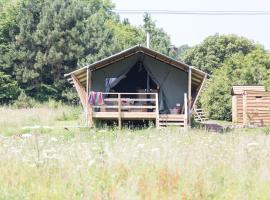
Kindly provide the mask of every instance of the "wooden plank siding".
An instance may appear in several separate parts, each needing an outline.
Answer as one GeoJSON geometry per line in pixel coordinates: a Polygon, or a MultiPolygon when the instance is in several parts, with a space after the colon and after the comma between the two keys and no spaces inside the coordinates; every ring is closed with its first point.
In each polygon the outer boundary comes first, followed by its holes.
{"type": "Polygon", "coordinates": [[[263,126],[270,125],[270,92],[260,91],[248,91],[248,90],[243,92],[243,94],[239,95],[234,95],[232,99],[232,110],[233,122],[239,124],[248,125],[263,126]]]}

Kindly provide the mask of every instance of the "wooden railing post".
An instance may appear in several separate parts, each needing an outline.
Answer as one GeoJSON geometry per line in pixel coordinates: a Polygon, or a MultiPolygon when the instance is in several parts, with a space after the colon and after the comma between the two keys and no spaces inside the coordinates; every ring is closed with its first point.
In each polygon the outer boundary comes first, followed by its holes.
{"type": "Polygon", "coordinates": [[[122,94],[118,93],[118,126],[120,130],[122,127],[121,112],[121,95],[122,94]]]}
{"type": "Polygon", "coordinates": [[[156,128],[159,128],[159,105],[158,101],[159,103],[158,98],[158,93],[155,94],[156,101],[155,105],[156,103],[156,128]]]}
{"type": "Polygon", "coordinates": [[[188,104],[187,93],[185,93],[184,96],[184,113],[185,111],[184,116],[184,127],[187,128],[188,126],[188,104]]]}
{"type": "Polygon", "coordinates": [[[246,126],[248,125],[247,109],[247,91],[244,91],[243,95],[242,99],[243,97],[242,101],[243,99],[243,125],[246,126]]]}

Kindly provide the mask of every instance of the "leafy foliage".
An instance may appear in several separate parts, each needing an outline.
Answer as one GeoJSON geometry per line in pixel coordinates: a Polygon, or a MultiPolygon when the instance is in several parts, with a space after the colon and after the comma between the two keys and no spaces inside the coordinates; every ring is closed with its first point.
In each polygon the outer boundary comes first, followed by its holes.
{"type": "Polygon", "coordinates": [[[236,54],[229,59],[218,69],[214,73],[210,84],[206,91],[202,94],[201,99],[202,106],[206,109],[210,117],[214,119],[229,120],[231,119],[231,94],[230,92],[233,85],[263,85],[270,90],[270,57],[269,53],[261,49],[257,49],[246,55],[242,53],[236,54]]]}
{"type": "Polygon", "coordinates": [[[32,98],[28,96],[23,92],[25,91],[22,91],[19,96],[14,103],[13,106],[18,109],[27,108],[32,108],[36,106],[37,104],[37,102],[32,98]]]}
{"type": "Polygon", "coordinates": [[[189,49],[183,54],[182,58],[187,64],[198,67],[200,69],[210,74],[214,72],[214,70],[222,66],[225,61],[236,53],[240,53],[245,55],[257,48],[261,48],[260,46],[249,40],[245,38],[234,35],[219,35],[217,34],[212,36],[207,37],[202,43],[194,47],[189,49]]]}
{"type": "MultiPolygon", "coordinates": [[[[64,74],[82,66],[111,55],[135,44],[141,44],[145,42],[145,32],[144,27],[134,27],[126,19],[122,23],[118,16],[111,12],[113,6],[110,1],[98,0],[15,0],[7,5],[8,0],[1,0],[0,5],[1,12],[0,17],[0,52],[2,56],[0,60],[0,70],[8,74],[17,81],[21,89],[25,91],[26,95],[34,98],[40,101],[46,101],[50,98],[67,101],[74,97],[70,92],[70,87],[64,78],[64,74]]],[[[151,24],[151,32],[153,36],[153,48],[167,54],[169,54],[170,40],[167,34],[162,30],[157,28],[149,16],[147,23],[151,24]]]]}
{"type": "Polygon", "coordinates": [[[169,37],[162,28],[157,28],[155,22],[152,20],[150,15],[146,13],[144,16],[144,23],[143,28],[145,32],[145,34],[143,34],[143,41],[146,41],[146,33],[147,31],[151,33],[151,46],[150,44],[151,49],[155,50],[166,55],[167,55],[171,56],[173,52],[172,53],[171,46],[171,42],[169,37]]]}
{"type": "Polygon", "coordinates": [[[10,103],[19,96],[20,92],[19,86],[18,85],[16,81],[14,80],[8,75],[2,72],[0,72],[0,104],[6,104],[10,103]]]}

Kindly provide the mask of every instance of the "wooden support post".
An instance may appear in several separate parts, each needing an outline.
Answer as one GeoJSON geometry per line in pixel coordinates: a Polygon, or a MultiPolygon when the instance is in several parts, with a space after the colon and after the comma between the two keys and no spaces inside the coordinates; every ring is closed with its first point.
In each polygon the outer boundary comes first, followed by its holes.
{"type": "Polygon", "coordinates": [[[191,109],[192,97],[191,93],[192,89],[192,68],[193,67],[189,66],[188,73],[188,114],[187,112],[188,116],[188,124],[190,127],[191,123],[191,109]]]}
{"type": "Polygon", "coordinates": [[[86,106],[85,104],[86,110],[85,108],[86,118],[86,126],[89,126],[89,113],[88,104],[89,90],[89,68],[87,68],[86,75],[86,100],[85,102],[86,106]]]}
{"type": "Polygon", "coordinates": [[[233,123],[237,123],[238,119],[237,112],[237,103],[238,95],[233,95],[232,98],[232,121],[233,123]]]}
{"type": "Polygon", "coordinates": [[[86,89],[84,87],[76,77],[76,76],[72,74],[71,76],[75,87],[80,99],[82,105],[84,110],[86,109],[86,89]]]}
{"type": "Polygon", "coordinates": [[[187,128],[188,126],[188,103],[187,100],[188,102],[187,97],[187,93],[185,93],[184,96],[184,127],[187,128]]]}
{"type": "MultiPolygon", "coordinates": [[[[93,109],[92,105],[88,104],[89,105],[88,108],[88,122],[90,127],[93,127],[93,109]]],[[[90,94],[90,93],[92,89],[92,71],[87,68],[88,70],[87,75],[88,73],[88,91],[87,89],[88,93],[88,99],[90,94]]]]}
{"type": "Polygon", "coordinates": [[[156,100],[155,105],[156,103],[156,128],[157,128],[161,127],[159,125],[159,104],[158,97],[158,93],[156,93],[155,96],[156,100]]]}
{"type": "Polygon", "coordinates": [[[207,74],[206,73],[202,82],[196,95],[195,99],[192,103],[192,106],[193,110],[197,108],[196,104],[198,100],[198,98],[200,94],[201,93],[204,86],[206,82],[207,78],[207,74]]]}
{"type": "Polygon", "coordinates": [[[121,112],[121,95],[122,94],[118,93],[118,126],[120,130],[122,127],[121,112]]]}
{"type": "Polygon", "coordinates": [[[243,94],[243,125],[246,126],[248,125],[248,121],[247,110],[247,91],[244,91],[243,94]]]}

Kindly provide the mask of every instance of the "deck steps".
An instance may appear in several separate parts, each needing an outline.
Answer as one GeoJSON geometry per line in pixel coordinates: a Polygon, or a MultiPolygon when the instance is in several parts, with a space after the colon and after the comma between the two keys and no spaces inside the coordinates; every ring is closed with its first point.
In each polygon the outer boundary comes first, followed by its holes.
{"type": "Polygon", "coordinates": [[[197,122],[201,123],[207,121],[208,119],[206,116],[206,114],[204,110],[205,109],[199,108],[200,109],[196,108],[194,110],[194,120],[197,122]]]}
{"type": "Polygon", "coordinates": [[[164,114],[159,116],[159,125],[165,127],[170,126],[174,126],[185,127],[185,120],[184,115],[164,115],[164,114]]]}

